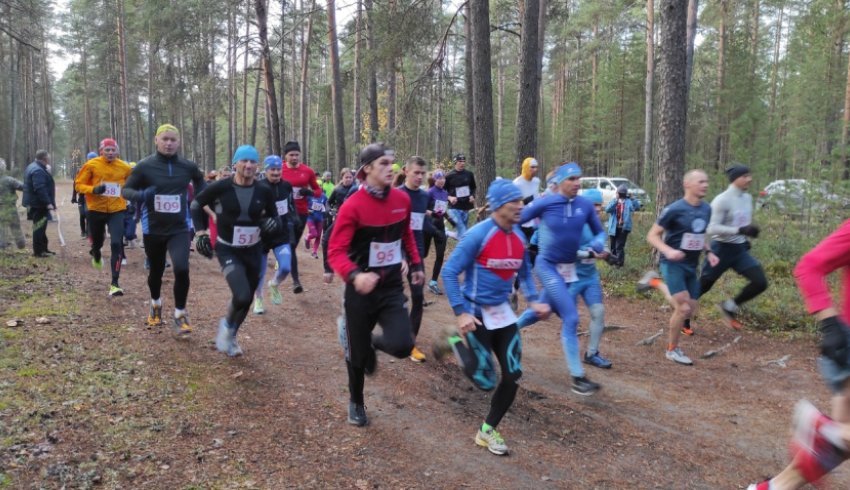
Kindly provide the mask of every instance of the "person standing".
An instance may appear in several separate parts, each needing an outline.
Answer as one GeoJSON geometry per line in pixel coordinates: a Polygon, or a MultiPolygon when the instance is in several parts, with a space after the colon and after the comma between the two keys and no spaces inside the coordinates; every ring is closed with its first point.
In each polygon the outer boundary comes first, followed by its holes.
{"type": "Polygon", "coordinates": [[[85,163],[75,179],[74,189],[86,199],[88,212],[87,216],[91,238],[90,256],[92,265],[97,271],[103,268],[101,250],[104,243],[107,228],[110,236],[110,257],[111,281],[109,292],[109,297],[122,296],[124,291],[119,285],[120,268],[123,256],[124,218],[127,207],[126,201],[121,196],[121,191],[131,171],[130,166],[119,158],[119,146],[113,138],[106,138],[99,143],[100,156],[89,160],[85,163]]]}
{"type": "Polygon", "coordinates": [[[466,169],[466,160],[463,154],[458,154],[453,157],[455,168],[446,175],[446,184],[445,188],[448,193],[448,201],[449,205],[448,214],[450,218],[455,224],[455,232],[458,240],[464,235],[468,227],[469,211],[475,208],[475,198],[476,186],[474,174],[470,171],[466,169]]]}
{"type": "Polygon", "coordinates": [[[50,212],[56,209],[55,194],[55,182],[48,169],[50,162],[50,153],[46,150],[38,150],[35,155],[35,160],[26,167],[25,171],[22,203],[27,209],[27,219],[33,222],[33,256],[41,258],[56,254],[48,249],[49,242],[46,232],[48,220],[50,219],[50,212]]]}
{"type": "Polygon", "coordinates": [[[26,245],[17,210],[17,191],[23,191],[24,183],[8,175],[4,175],[6,171],[6,162],[0,158],[0,249],[5,248],[9,245],[9,241],[13,239],[18,249],[23,249],[26,245]]]}
{"type": "Polygon", "coordinates": [[[675,307],[670,319],[666,358],[679,364],[692,365],[693,361],[679,347],[680,334],[685,325],[685,320],[690,318],[696,313],[700,291],[697,269],[702,251],[707,251],[707,261],[713,267],[719,263],[719,259],[710,249],[706,234],[712,213],[711,207],[703,201],[708,189],[708,177],[703,170],[691,170],[684,175],[684,197],[665,207],[647,234],[647,242],[661,253],[660,266],[662,275],[675,307]]]}
{"type": "Polygon", "coordinates": [[[609,202],[605,211],[609,215],[608,224],[608,234],[610,238],[610,249],[615,261],[613,265],[620,267],[624,266],[625,254],[625,247],[628,236],[632,228],[632,217],[633,213],[640,209],[640,203],[629,196],[628,185],[622,184],[617,189],[617,197],[609,202]]]}
{"type": "Polygon", "coordinates": [[[372,143],[360,151],[360,167],[355,177],[363,184],[340,208],[329,243],[328,258],[330,265],[345,283],[344,300],[345,326],[343,330],[350,397],[348,412],[348,423],[362,427],[369,423],[364,404],[364,389],[365,375],[374,373],[377,365],[376,348],[398,358],[408,357],[414,345],[410,319],[406,310],[402,272],[402,249],[407,255],[412,284],[423,284],[424,275],[421,261],[410,225],[411,204],[407,194],[391,187],[393,152],[380,143],[372,143]],[[382,327],[382,335],[373,335],[372,331],[379,322],[382,327]]]}
{"type": "Polygon", "coordinates": [[[294,221],[293,232],[291,237],[291,273],[293,284],[293,293],[298,294],[303,292],[298,270],[297,249],[305,229],[309,213],[307,197],[321,193],[321,188],[317,181],[315,172],[308,166],[300,161],[301,152],[299,143],[295,141],[290,141],[284,144],[283,153],[284,164],[282,170],[282,178],[292,184],[296,211],[299,219],[294,221]]]}
{"type": "Polygon", "coordinates": [[[434,294],[442,296],[443,292],[439,286],[438,281],[444,260],[447,242],[445,226],[446,214],[448,207],[448,194],[445,188],[445,175],[441,170],[437,170],[431,176],[432,184],[428,191],[429,199],[428,207],[433,231],[424,233],[424,257],[428,256],[432,239],[435,247],[435,256],[431,279],[428,284],[428,288],[434,294]]]}
{"type": "Polygon", "coordinates": [[[178,154],[181,141],[179,129],[170,124],[162,124],[155,133],[155,152],[138,163],[129,176],[122,191],[123,198],[136,202],[141,209],[141,220],[145,253],[149,263],[148,285],[151,297],[149,314],[147,320],[149,326],[162,326],[162,305],[161,294],[162,278],[166,265],[166,255],[170,255],[174,279],[173,293],[175,307],[173,319],[173,330],[179,335],[188,335],[192,330],[186,309],[190,283],[189,270],[190,235],[187,221],[189,184],[192,183],[197,193],[205,188],[204,174],[195,163],[185,159],[178,154]]]}
{"type": "Polygon", "coordinates": [[[719,306],[720,311],[726,324],[735,329],[741,329],[742,325],[738,318],[739,309],[741,305],[767,290],[768,282],[761,264],[750,253],[750,240],[758,237],[760,230],[758,226],[752,223],[753,204],[751,195],[747,191],[752,180],[750,169],[743,165],[734,165],[725,170],[730,182],[728,189],[715,197],[711,204],[712,214],[707,233],[711,238],[711,249],[720,261],[715,267],[705,261],[700,276],[700,287],[702,295],[706,294],[726,270],[731,269],[749,281],[735,297],[723,301],[719,306]]]}
{"type": "Polygon", "coordinates": [[[492,351],[500,364],[501,378],[492,397],[489,411],[477,432],[474,441],[496,455],[504,455],[510,452],[502,436],[496,429],[513,402],[518,388],[517,382],[522,375],[521,364],[521,340],[515,315],[508,302],[513,286],[514,275],[520,275],[522,289],[535,315],[542,318],[548,315],[550,309],[546,304],[537,302],[537,293],[531,273],[524,235],[517,228],[523,207],[521,190],[508,180],[501,179],[491,183],[486,196],[492,213],[489,218],[473,226],[461,239],[444,268],[443,280],[446,295],[456,317],[457,332],[446,339],[453,349],[465,353],[458,356],[466,360],[463,364],[464,373],[475,381],[479,369],[484,369],[492,351]],[[465,336],[471,346],[466,347],[461,340],[465,336]],[[462,286],[460,279],[461,273],[465,276],[462,286]]]}

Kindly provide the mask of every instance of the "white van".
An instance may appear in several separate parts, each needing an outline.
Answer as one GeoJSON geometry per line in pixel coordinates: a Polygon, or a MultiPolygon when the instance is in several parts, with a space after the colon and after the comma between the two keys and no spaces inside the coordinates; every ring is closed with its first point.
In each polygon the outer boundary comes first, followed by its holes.
{"type": "Polygon", "coordinates": [[[585,190],[595,188],[599,190],[603,197],[603,206],[607,206],[608,203],[617,196],[617,188],[624,183],[628,187],[631,197],[635,199],[641,204],[642,209],[651,202],[647,193],[642,189],[628,179],[621,177],[580,177],[581,187],[580,194],[585,190]]]}

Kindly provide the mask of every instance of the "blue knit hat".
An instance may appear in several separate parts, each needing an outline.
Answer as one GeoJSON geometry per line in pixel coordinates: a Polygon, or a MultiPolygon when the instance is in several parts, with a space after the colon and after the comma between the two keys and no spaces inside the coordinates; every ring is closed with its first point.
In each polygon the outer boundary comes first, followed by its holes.
{"type": "Polygon", "coordinates": [[[236,164],[238,162],[242,160],[250,160],[255,162],[259,162],[259,154],[255,147],[250,145],[243,145],[238,147],[234,153],[232,160],[232,164],[236,164]]]}
{"type": "Polygon", "coordinates": [[[264,168],[268,169],[271,168],[275,168],[277,169],[282,168],[282,160],[280,156],[274,155],[268,155],[264,160],[264,168]]]}
{"type": "Polygon", "coordinates": [[[582,196],[589,200],[594,204],[603,204],[603,197],[601,191],[594,188],[585,190],[582,194],[582,196]]]}
{"type": "Polygon", "coordinates": [[[98,155],[96,152],[92,151],[93,152],[89,152],[86,156],[87,159],[89,160],[97,157],[98,155]]]}
{"type": "Polygon", "coordinates": [[[487,194],[487,199],[489,203],[490,210],[494,211],[501,207],[505,204],[514,201],[522,199],[522,192],[512,181],[505,179],[498,179],[490,184],[487,194]]]}
{"type": "Polygon", "coordinates": [[[577,163],[573,162],[569,162],[562,165],[557,169],[555,174],[553,177],[554,183],[559,184],[565,180],[572,177],[580,177],[582,173],[581,169],[577,163]]]}

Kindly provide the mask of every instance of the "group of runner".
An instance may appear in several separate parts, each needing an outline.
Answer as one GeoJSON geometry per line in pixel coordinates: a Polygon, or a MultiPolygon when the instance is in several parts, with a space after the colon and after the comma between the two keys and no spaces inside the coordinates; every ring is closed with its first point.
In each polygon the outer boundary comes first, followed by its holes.
{"type": "MultiPolygon", "coordinates": [[[[368,425],[364,396],[365,377],[377,372],[377,349],[396,357],[422,362],[427,357],[415,342],[422,322],[425,286],[434,294],[445,294],[456,317],[456,326],[444,329],[434,347],[435,358],[453,351],[464,374],[481,390],[494,390],[489,411],[473,440],[498,455],[509,451],[497,428],[514,399],[522,373],[520,331],[554,312],[561,320],[561,340],[573,393],[590,396],[601,388],[586,375],[583,364],[608,369],[614,364],[598,351],[605,322],[601,283],[595,262],[603,259],[620,266],[623,258],[605,249],[610,233],[602,224],[602,195],[592,189],[579,196],[581,169],[574,161],[562,164],[547,176],[543,193],[536,159],[526,159],[516,180],[497,179],[488,186],[486,218],[468,228],[475,207],[476,182],[462,155],[455,155],[451,172],[432,171],[420,156],[407,158],[394,187],[395,152],[379,143],[361,149],[357,171],[343,170],[338,186],[320,186],[313,169],[301,162],[298,142],[286,143],[282,156],[261,157],[253,146],[240,146],[232,156],[232,177],[206,180],[196,164],[179,156],[180,131],[167,123],[155,132],[156,151],[132,168],[120,159],[117,142],[106,138],[76,176],[75,191],[84,196],[86,223],[82,231],[90,242],[93,267],[102,268],[101,250],[107,229],[110,235],[111,296],[124,294],[118,283],[123,255],[123,223],[127,202],[138,206],[149,269],[150,311],[146,322],[152,326],[162,325],[162,279],[168,254],[174,276],[174,331],[183,337],[193,331],[187,312],[190,240],[194,233],[194,250],[208,258],[216,257],[232,294],[228,308],[219,323],[215,346],[229,357],[243,354],[236,335],[250,311],[264,313],[263,294],[266,285],[273,305],[283,302],[279,286],[291,274],[293,294],[301,293],[296,253],[306,226],[311,229],[306,244],[315,257],[322,243],[326,284],[337,274],[343,281],[343,312],[339,325],[348,374],[349,393],[348,422],[358,426],[368,425]],[[590,312],[590,340],[582,356],[577,333],[577,297],[582,296],[590,312]],[[437,256],[427,285],[423,262],[433,242],[437,256]],[[518,288],[529,305],[518,317],[512,301],[518,288]],[[458,238],[458,243],[443,267],[447,236],[458,238]],[[275,273],[266,284],[269,250],[275,255],[275,273]],[[405,276],[410,290],[410,306],[405,295],[405,276]]],[[[661,277],[651,272],[639,281],[639,289],[661,289],[674,309],[670,319],[666,357],[679,364],[692,364],[679,345],[680,334],[691,335],[699,298],[730,268],[750,281],[740,293],[718,305],[726,323],[740,330],[740,306],[767,289],[763,267],[749,252],[749,241],[760,234],[752,219],[752,199],[746,191],[752,179],[749,168],[736,164],[726,171],[731,186],[709,204],[703,201],[709,187],[706,172],[691,170],[684,177],[684,197],[664,208],[646,238],[660,253],[661,277]]],[[[797,410],[794,463],[775,479],[752,486],[758,490],[788,488],[818,479],[848,456],[850,410],[850,335],[823,288],[823,276],[847,263],[848,223],[801,261],[796,273],[810,310],[819,317],[825,334],[822,367],[836,395],[834,421],[805,403],[797,410]]]]}

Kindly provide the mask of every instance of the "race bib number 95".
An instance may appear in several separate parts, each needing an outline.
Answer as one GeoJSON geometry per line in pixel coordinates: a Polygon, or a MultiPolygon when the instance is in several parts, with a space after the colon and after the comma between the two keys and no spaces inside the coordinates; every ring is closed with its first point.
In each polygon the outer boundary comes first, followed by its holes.
{"type": "Polygon", "coordinates": [[[154,202],[154,212],[169,213],[175,214],[181,212],[181,204],[180,195],[155,195],[154,202]]]}
{"type": "Polygon", "coordinates": [[[401,263],[401,240],[397,240],[389,243],[372,242],[370,246],[369,267],[384,267],[401,263]]]}

